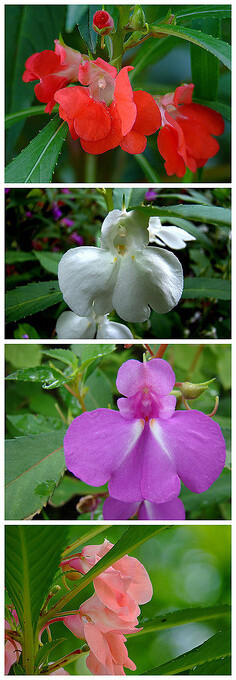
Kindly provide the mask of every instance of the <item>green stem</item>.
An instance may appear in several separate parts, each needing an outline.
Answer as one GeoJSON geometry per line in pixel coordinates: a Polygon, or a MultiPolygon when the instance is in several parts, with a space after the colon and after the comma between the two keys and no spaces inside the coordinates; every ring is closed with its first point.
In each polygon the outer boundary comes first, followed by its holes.
{"type": "Polygon", "coordinates": [[[85,182],[88,183],[95,183],[96,181],[96,175],[97,159],[96,155],[86,153],[85,156],[85,182]]]}
{"type": "Polygon", "coordinates": [[[122,59],[124,51],[124,41],[125,31],[124,27],[127,22],[127,8],[129,12],[129,9],[124,5],[118,6],[119,13],[119,17],[117,26],[115,34],[113,38],[112,37],[113,43],[113,54],[112,63],[119,71],[122,66],[122,59]]]}
{"type": "Polygon", "coordinates": [[[23,570],[25,577],[23,597],[24,630],[24,641],[22,645],[22,649],[23,665],[25,669],[27,675],[34,675],[34,638],[31,614],[31,606],[29,586],[29,568],[27,556],[25,548],[24,538],[22,534],[22,527],[19,527],[20,534],[22,546],[23,570]]]}
{"type": "Polygon", "coordinates": [[[23,119],[26,118],[34,116],[41,115],[45,114],[45,105],[40,106],[36,105],[22,111],[17,112],[10,114],[5,117],[5,129],[9,129],[10,127],[18,122],[23,119]]]}
{"type": "Polygon", "coordinates": [[[159,177],[149,163],[146,158],[143,154],[134,154],[134,157],[137,162],[141,168],[144,174],[146,179],[151,181],[152,182],[159,183],[160,181],[159,177]]]}
{"type": "Polygon", "coordinates": [[[82,544],[86,543],[87,540],[89,540],[100,533],[101,533],[108,530],[112,525],[107,525],[106,523],[106,526],[94,527],[90,530],[84,534],[78,539],[74,542],[65,548],[65,549],[62,553],[62,557],[64,557],[72,552],[78,547],[82,544]]]}
{"type": "Polygon", "coordinates": [[[113,210],[114,210],[113,196],[113,192],[112,188],[107,188],[105,191],[104,197],[106,202],[107,208],[107,209],[109,212],[113,210]]]}

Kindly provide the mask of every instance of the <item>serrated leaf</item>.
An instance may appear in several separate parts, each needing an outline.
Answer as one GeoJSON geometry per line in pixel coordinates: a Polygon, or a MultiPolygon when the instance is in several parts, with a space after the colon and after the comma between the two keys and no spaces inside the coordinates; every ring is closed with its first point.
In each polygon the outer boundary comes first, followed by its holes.
{"type": "Polygon", "coordinates": [[[164,613],[155,617],[152,619],[142,619],[138,622],[142,627],[142,631],[133,633],[131,636],[149,634],[161,630],[165,630],[174,627],[192,623],[210,621],[224,618],[225,619],[230,621],[231,609],[229,604],[210,607],[198,607],[190,608],[164,613]]]}
{"type": "Polygon", "coordinates": [[[115,344],[94,344],[83,344],[71,345],[71,348],[80,359],[81,363],[80,370],[84,370],[96,359],[98,359],[116,350],[115,344]]]}
{"type": "Polygon", "coordinates": [[[181,38],[181,39],[186,40],[206,50],[212,54],[219,59],[229,70],[231,67],[231,48],[229,44],[221,40],[210,35],[205,34],[200,31],[188,28],[177,26],[167,26],[160,23],[158,25],[158,31],[164,34],[181,38]]]}
{"type": "Polygon", "coordinates": [[[70,380],[70,376],[65,376],[61,374],[55,370],[47,366],[43,366],[41,367],[34,367],[26,369],[20,369],[16,372],[11,374],[6,377],[6,380],[13,380],[27,382],[37,382],[41,383],[43,387],[48,389],[56,388],[70,380]]]}
{"type": "Polygon", "coordinates": [[[44,251],[33,251],[33,252],[35,256],[38,260],[43,268],[47,271],[57,276],[58,272],[58,265],[62,257],[63,253],[50,252],[44,251]]]}
{"type": "Polygon", "coordinates": [[[43,354],[50,357],[58,359],[62,362],[70,366],[73,365],[73,366],[77,364],[78,363],[76,354],[70,350],[68,349],[62,349],[58,348],[60,349],[47,350],[43,350],[43,354]]]}
{"type": "Polygon", "coordinates": [[[6,322],[9,323],[34,314],[62,301],[62,295],[57,281],[49,281],[47,282],[31,283],[25,286],[21,286],[13,290],[6,293],[6,322]]]}
{"type": "Polygon", "coordinates": [[[215,278],[210,279],[202,278],[186,278],[184,282],[184,288],[182,296],[183,299],[196,298],[206,299],[207,298],[212,298],[224,300],[231,300],[231,286],[229,281],[215,278]]]}
{"type": "Polygon", "coordinates": [[[182,655],[158,667],[145,672],[144,675],[171,675],[180,674],[204,663],[212,661],[216,659],[224,659],[230,656],[231,650],[231,638],[230,631],[225,631],[223,632],[218,632],[201,645],[182,655]]]}
{"type": "Polygon", "coordinates": [[[40,511],[50,497],[64,472],[65,468],[65,461],[63,447],[63,431],[47,434],[30,435],[6,441],[5,456],[6,456],[5,471],[5,475],[6,491],[5,495],[6,509],[6,519],[18,520],[23,519],[40,511]]]}
{"type": "Polygon", "coordinates": [[[26,642],[26,646],[31,647],[31,654],[34,647],[34,635],[40,610],[47,595],[55,574],[59,566],[62,551],[66,543],[68,530],[65,526],[53,527],[53,540],[50,526],[38,526],[36,532],[33,526],[6,526],[6,587],[9,595],[16,609],[26,642]]]}
{"type": "Polygon", "coordinates": [[[47,124],[21,153],[6,167],[5,180],[8,183],[28,183],[51,182],[53,171],[68,130],[67,124],[57,116],[47,124]]]}
{"type": "Polygon", "coordinates": [[[195,205],[175,205],[166,207],[148,206],[142,206],[137,209],[141,211],[145,214],[151,216],[165,216],[185,218],[186,219],[208,224],[214,224],[220,226],[231,226],[231,210],[226,208],[216,206],[200,205],[193,204],[195,205]]]}
{"type": "Polygon", "coordinates": [[[82,38],[86,44],[89,50],[94,54],[96,50],[98,35],[93,28],[93,16],[97,10],[102,8],[98,5],[86,5],[86,10],[80,18],[78,26],[79,32],[82,38]]]}

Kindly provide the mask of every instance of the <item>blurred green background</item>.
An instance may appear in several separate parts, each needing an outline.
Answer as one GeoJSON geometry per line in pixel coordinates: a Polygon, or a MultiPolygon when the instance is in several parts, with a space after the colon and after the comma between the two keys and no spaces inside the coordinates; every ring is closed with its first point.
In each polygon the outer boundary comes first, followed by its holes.
{"type": "MultiPolygon", "coordinates": [[[[151,539],[131,553],[142,562],[147,570],[152,581],[154,593],[151,601],[141,607],[141,616],[146,619],[170,611],[190,607],[217,605],[230,602],[230,526],[214,526],[178,526],[151,539]]],[[[143,636],[128,637],[127,645],[130,657],[137,666],[137,673],[140,674],[189,650],[202,643],[216,632],[225,628],[226,623],[223,619],[204,623],[194,623],[143,636]]],[[[77,639],[59,622],[50,627],[54,639],[66,636],[66,640],[60,648],[60,656],[77,648],[77,639]]],[[[114,526],[88,543],[100,544],[106,536],[112,543],[119,539],[125,530],[122,526],[114,526]]],[[[78,675],[89,674],[83,658],[67,667],[69,672],[78,675]]],[[[74,540],[87,528],[69,527],[69,542],[74,540]]],[[[94,590],[90,585],[84,592],[87,600],[94,590]]],[[[51,660],[59,658],[58,649],[51,656],[51,660]]],[[[73,607],[79,606],[75,598],[71,602],[73,607]]],[[[64,593],[64,587],[61,580],[54,581],[61,584],[64,593]]],[[[85,599],[81,592],[79,603],[85,599]]],[[[126,669],[126,674],[134,674],[126,669]]],[[[48,636],[44,633],[44,642],[48,636]]],[[[226,674],[230,671],[225,669],[226,674]]]]}

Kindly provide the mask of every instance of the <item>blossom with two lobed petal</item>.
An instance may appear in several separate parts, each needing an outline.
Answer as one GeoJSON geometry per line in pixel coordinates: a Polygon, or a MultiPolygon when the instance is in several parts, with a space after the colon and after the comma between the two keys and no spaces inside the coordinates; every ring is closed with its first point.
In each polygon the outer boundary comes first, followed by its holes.
{"type": "Polygon", "coordinates": [[[179,177],[183,177],[188,167],[191,172],[195,173],[198,168],[202,167],[207,163],[208,159],[216,155],[219,150],[219,143],[214,137],[222,134],[224,130],[224,124],[222,116],[214,110],[208,107],[191,102],[194,88],[193,84],[179,86],[174,92],[164,95],[158,99],[158,105],[160,109],[162,118],[162,126],[159,132],[157,142],[159,151],[161,155],[165,160],[165,168],[168,175],[176,174],[179,177]]]}
{"type": "Polygon", "coordinates": [[[219,425],[204,414],[196,410],[186,411],[175,411],[176,398],[170,394],[175,383],[175,375],[170,365],[162,359],[152,359],[146,364],[132,359],[124,363],[119,369],[116,383],[117,389],[126,396],[117,401],[119,411],[101,408],[81,415],[72,422],[64,438],[64,445],[66,465],[73,474],[90,485],[99,486],[107,482],[110,495],[117,500],[133,503],[145,501],[156,504],[168,502],[176,498],[179,494],[182,480],[186,487],[195,493],[206,491],[219,476],[224,466],[226,456],[224,439],[219,425]]]}
{"type": "Polygon", "coordinates": [[[81,53],[69,47],[55,39],[55,51],[49,50],[45,50],[39,53],[35,53],[28,58],[25,64],[26,69],[23,74],[22,78],[24,82],[28,82],[39,79],[40,81],[34,88],[35,94],[38,100],[47,104],[45,108],[45,112],[51,113],[52,110],[56,103],[54,95],[59,89],[63,88],[70,83],[78,81],[78,72],[82,57],[81,53]]]}
{"type": "MultiPolygon", "coordinates": [[[[181,296],[183,288],[183,273],[181,264],[174,254],[162,248],[148,246],[149,239],[148,230],[149,217],[137,210],[129,212],[114,210],[108,214],[103,223],[101,233],[101,247],[86,246],[72,249],[66,252],[60,261],[58,271],[59,285],[66,303],[76,314],[83,317],[89,314],[94,302],[94,312],[98,315],[105,315],[115,309],[123,320],[133,322],[142,322],[148,319],[150,315],[150,307],[159,313],[165,313],[172,309],[178,302],[181,296]]],[[[172,227],[166,227],[170,236],[172,232],[172,227]]]]}

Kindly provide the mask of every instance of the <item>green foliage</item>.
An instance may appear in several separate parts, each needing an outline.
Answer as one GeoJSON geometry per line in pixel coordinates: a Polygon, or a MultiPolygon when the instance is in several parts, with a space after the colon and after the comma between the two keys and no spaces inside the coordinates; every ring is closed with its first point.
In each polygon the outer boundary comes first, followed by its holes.
{"type": "Polygon", "coordinates": [[[22,151],[20,155],[13,159],[11,163],[6,167],[5,182],[22,182],[26,183],[49,182],[51,181],[53,171],[59,155],[62,145],[67,133],[67,129],[66,125],[58,116],[51,120],[27,147],[22,151]]]}
{"type": "Polygon", "coordinates": [[[6,294],[6,318],[8,322],[15,321],[29,315],[31,315],[43,310],[62,300],[62,295],[57,282],[53,281],[43,282],[28,284],[27,286],[18,288],[6,294]]]}
{"type": "MultiPolygon", "coordinates": [[[[196,670],[203,664],[218,660],[225,661],[223,660],[231,655],[231,637],[230,632],[226,631],[224,633],[220,632],[215,635],[198,647],[163,665],[158,668],[152,669],[144,674],[153,675],[169,675],[180,674],[192,669],[196,670]]],[[[221,664],[219,664],[219,668],[221,668],[221,664]]]]}
{"type": "Polygon", "coordinates": [[[79,32],[87,47],[93,54],[96,52],[96,47],[98,38],[98,34],[93,30],[93,17],[95,12],[100,9],[100,5],[87,5],[84,12],[80,17],[78,24],[78,28],[79,32]]]}

